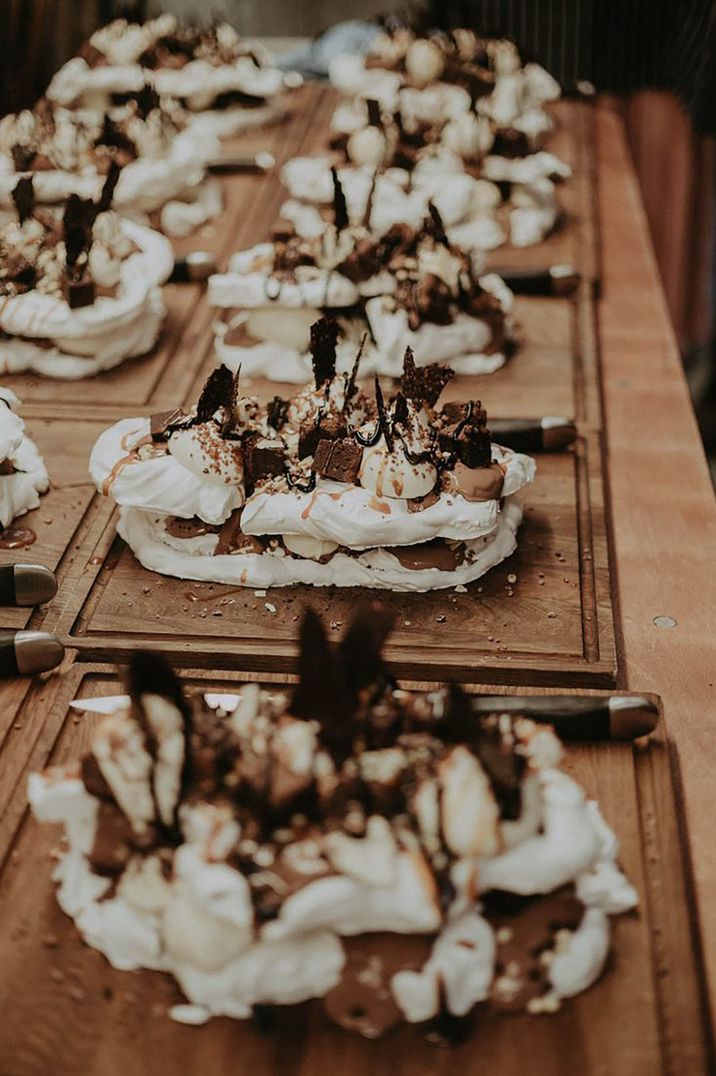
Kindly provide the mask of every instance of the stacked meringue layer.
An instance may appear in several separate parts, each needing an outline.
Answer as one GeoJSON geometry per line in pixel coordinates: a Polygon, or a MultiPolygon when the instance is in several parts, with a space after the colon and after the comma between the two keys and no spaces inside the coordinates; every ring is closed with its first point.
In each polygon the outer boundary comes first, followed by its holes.
{"type": "MultiPolygon", "coordinates": [[[[444,199],[453,203],[453,239],[489,250],[507,241],[502,220],[506,220],[511,244],[519,247],[541,242],[560,219],[555,181],[570,177],[570,167],[542,147],[554,124],[544,106],[560,98],[560,87],[539,64],[522,64],[515,46],[507,40],[485,40],[467,29],[421,38],[405,26],[377,37],[368,56],[343,55],[335,58],[330,67],[331,81],[346,97],[333,114],[331,146],[345,155],[347,165],[342,176],[351,214],[362,214],[364,174],[390,177],[390,183],[378,183],[372,199],[372,218],[377,229],[410,219],[416,199],[413,190],[439,179],[450,185],[459,174],[469,194],[468,202],[457,203],[445,193],[444,199]],[[506,213],[496,214],[504,202],[506,213]]],[[[293,199],[321,205],[328,159],[298,159],[285,166],[282,177],[293,199]]],[[[308,227],[311,217],[303,212],[301,221],[308,227]]],[[[297,213],[292,202],[284,210],[297,213]]]]}
{"type": "Polygon", "coordinates": [[[354,619],[337,654],[329,647],[319,620],[308,613],[302,628],[299,683],[292,695],[247,684],[236,696],[185,696],[163,660],[139,653],[130,670],[131,697],[103,700],[86,757],[29,777],[29,800],[37,819],[63,824],[68,844],[55,870],[59,902],[86,940],[120,970],[148,968],[172,973],[189,1003],[169,1012],[196,1024],[216,1014],[245,1019],[256,1005],[287,1005],[320,997],[331,1020],[372,1039],[405,1021],[431,1031],[442,1015],[469,1019],[476,1007],[497,1012],[550,1013],[599,978],[610,948],[609,918],[635,907],[636,895],[617,865],[618,844],[595,804],[559,766],[561,746],[551,730],[522,717],[473,715],[469,699],[455,685],[419,695],[396,688],[378,656],[387,627],[372,614],[354,619]]]}
{"type": "Polygon", "coordinates": [[[207,164],[219,154],[219,140],[209,132],[190,128],[183,110],[170,99],[161,99],[148,84],[132,99],[101,114],[71,111],[42,100],[32,109],[0,119],[0,207],[12,206],[12,191],[20,175],[33,175],[36,200],[41,205],[56,205],[65,201],[72,193],[95,200],[100,194],[109,161],[116,160],[123,164],[112,201],[117,210],[147,224],[148,214],[157,213],[159,226],[167,235],[182,236],[220,213],[223,204],[220,181],[206,178],[207,164]]]}
{"type": "Polygon", "coordinates": [[[296,584],[361,586],[400,590],[427,590],[472,582],[513,552],[522,511],[514,495],[535,476],[532,459],[492,444],[480,402],[437,406],[437,400],[452,372],[441,366],[416,367],[408,350],[399,393],[386,403],[377,380],[373,399],[356,387],[359,356],[351,375],[335,372],[336,324],[325,320],[312,327],[315,384],[287,401],[277,397],[268,406],[238,394],[238,377],[222,366],[210,377],[195,410],[120,421],[100,436],[90,456],[90,473],[99,490],[121,506],[118,529],[144,567],[178,577],[260,587],[296,584]]]}
{"type": "Polygon", "coordinates": [[[103,111],[124,96],[138,93],[149,78],[160,95],[178,100],[196,119],[192,127],[198,132],[223,137],[232,136],[245,129],[276,121],[285,113],[283,91],[301,82],[296,76],[285,76],[273,66],[269,55],[244,43],[229,24],[219,24],[203,30],[182,26],[174,16],[166,14],[140,25],[117,19],[95,32],[82,48],[79,55],[66,63],[53,78],[46,93],[50,100],[68,108],[103,111]]]}
{"type": "Polygon", "coordinates": [[[112,368],[128,358],[144,354],[155,344],[166,312],[160,285],[169,277],[175,260],[169,240],[157,232],[119,216],[110,209],[106,193],[111,182],[108,176],[98,202],[70,195],[63,216],[35,209],[33,180],[24,176],[13,189],[19,219],[0,226],[0,368],[9,374],[29,371],[64,379],[79,379],[112,368]]]}
{"type": "Polygon", "coordinates": [[[17,412],[21,402],[10,389],[0,388],[0,528],[7,529],[14,519],[40,506],[40,495],[49,489],[49,477],[43,460],[36,445],[26,434],[24,422],[17,412]]]}
{"type": "Polygon", "coordinates": [[[449,238],[439,207],[450,206],[450,190],[440,192],[446,197],[421,203],[423,217],[415,227],[396,223],[379,235],[364,224],[351,224],[339,174],[328,175],[333,192],[335,224],[322,223],[316,233],[307,237],[289,223],[272,240],[233,255],[226,271],[209,279],[209,302],[222,312],[215,326],[217,358],[232,369],[282,382],[305,383],[310,376],[309,327],[320,313],[334,312],[342,323],[337,362],[339,371],[350,369],[360,337],[368,331],[371,342],[364,347],[362,371],[399,378],[406,346],[411,348],[417,365],[446,361],[457,373],[490,374],[504,364],[512,338],[513,295],[498,275],[479,273],[479,261],[449,238]]]}

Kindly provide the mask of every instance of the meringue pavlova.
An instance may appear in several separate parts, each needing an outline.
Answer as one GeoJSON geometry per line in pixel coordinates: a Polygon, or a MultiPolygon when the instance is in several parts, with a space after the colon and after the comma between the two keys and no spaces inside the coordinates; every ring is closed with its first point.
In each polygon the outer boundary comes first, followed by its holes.
{"type": "Polygon", "coordinates": [[[46,92],[50,99],[67,107],[104,110],[126,94],[136,93],[149,75],[159,94],[177,98],[190,113],[200,114],[199,126],[219,136],[230,136],[246,128],[275,121],[284,114],[285,109],[281,95],[285,88],[301,81],[295,77],[286,76],[272,65],[268,54],[243,42],[232,27],[224,23],[206,28],[194,28],[180,24],[174,16],[166,14],[140,25],[117,19],[95,32],[80,50],[80,54],[66,63],[54,77],[46,92]]]}
{"type": "MultiPolygon", "coordinates": [[[[405,349],[411,347],[417,365],[444,360],[460,373],[490,374],[503,365],[512,341],[512,293],[496,274],[478,275],[474,257],[448,240],[438,209],[431,202],[427,219],[417,229],[398,223],[380,237],[349,223],[342,200],[343,212],[312,239],[300,238],[290,226],[270,242],[233,256],[228,271],[209,280],[209,302],[222,309],[223,317],[216,324],[216,348],[219,359],[233,369],[286,382],[304,382],[310,377],[309,327],[320,312],[335,311],[341,328],[336,367],[341,371],[351,369],[357,340],[369,328],[371,342],[364,348],[362,372],[400,377],[405,349]]],[[[334,172],[334,183],[342,190],[334,172]]]]}
{"type": "Polygon", "coordinates": [[[220,212],[222,205],[221,188],[217,179],[206,179],[206,164],[219,153],[219,141],[211,135],[189,131],[184,111],[169,99],[162,99],[148,85],[125,104],[100,114],[72,112],[43,100],[32,109],[0,119],[0,205],[12,205],[11,193],[19,174],[32,173],[37,204],[55,204],[65,201],[72,192],[84,197],[98,198],[111,162],[116,161],[122,168],[114,194],[113,204],[121,213],[142,216],[159,210],[162,229],[169,234],[183,234],[220,212]]]}
{"type": "Polygon", "coordinates": [[[32,178],[22,177],[12,191],[19,218],[0,227],[0,370],[13,373],[29,370],[48,376],[71,379],[93,375],[120,364],[124,359],[146,353],[156,341],[166,312],[159,285],[167,279],[175,261],[169,240],[150,229],[119,217],[110,208],[113,187],[119,171],[113,164],[97,202],[71,194],[61,216],[35,208],[32,178]]]}
{"type": "Polygon", "coordinates": [[[26,434],[24,422],[17,412],[20,402],[11,390],[0,387],[0,530],[6,530],[15,518],[40,506],[40,494],[47,492],[49,480],[45,464],[35,444],[26,434]]]}
{"type": "Polygon", "coordinates": [[[500,150],[503,142],[512,149],[518,142],[528,153],[539,147],[544,136],[552,129],[552,123],[543,106],[560,98],[560,84],[537,63],[522,64],[519,53],[513,42],[505,39],[484,39],[469,29],[458,29],[447,33],[435,32],[422,38],[407,27],[396,27],[394,31],[377,36],[371,51],[366,56],[340,55],[331,62],[330,75],[333,85],[349,97],[376,98],[385,109],[401,108],[404,91],[409,90],[408,107],[426,124],[439,125],[453,121],[472,110],[491,122],[500,150]]]}
{"type": "Polygon", "coordinates": [[[336,324],[323,320],[312,328],[315,383],[290,400],[274,399],[268,406],[238,394],[238,377],[222,366],[211,375],[195,410],[121,421],[101,435],[91,454],[90,471],[98,489],[121,506],[118,529],[144,567],[178,577],[260,587],[301,583],[421,591],[469,583],[514,552],[522,510],[514,494],[534,477],[533,459],[492,444],[480,403],[435,405],[452,371],[435,365],[417,369],[408,351],[399,393],[386,403],[376,379],[374,397],[356,387],[358,359],[351,374],[335,373],[336,324]]]}
{"type": "Polygon", "coordinates": [[[579,785],[559,767],[562,746],[553,731],[522,716],[474,714],[469,697],[455,684],[422,694],[398,689],[379,658],[387,625],[374,610],[355,617],[338,649],[331,648],[316,614],[306,614],[301,630],[300,679],[294,690],[276,691],[248,683],[236,695],[186,695],[164,659],[139,651],[130,659],[129,696],[88,701],[87,710],[99,710],[85,757],[29,776],[29,801],[38,820],[63,824],[67,841],[54,872],[60,907],[73,919],[86,942],[120,970],[154,969],[172,974],[188,1003],[171,1008],[168,1015],[196,1025],[214,1016],[249,1017],[256,1005],[291,1005],[318,997],[332,1021],[372,1039],[405,1022],[419,1026],[430,1038],[479,1026],[482,1012],[551,1014],[599,978],[610,950],[610,918],[634,908],[638,896],[619,868],[617,838],[579,785]]]}

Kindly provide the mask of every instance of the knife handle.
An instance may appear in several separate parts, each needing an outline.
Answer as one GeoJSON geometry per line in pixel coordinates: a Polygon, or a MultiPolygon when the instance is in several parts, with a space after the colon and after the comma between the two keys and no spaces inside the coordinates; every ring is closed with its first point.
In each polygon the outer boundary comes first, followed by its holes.
{"type": "Polygon", "coordinates": [[[574,293],[579,283],[580,274],[570,266],[559,265],[545,268],[514,267],[494,268],[494,272],[500,275],[509,288],[517,295],[538,296],[568,296],[574,293]]]}
{"type": "Polygon", "coordinates": [[[215,256],[209,252],[195,251],[184,256],[176,258],[172,272],[169,278],[170,283],[200,283],[205,281],[212,275],[217,272],[217,264],[215,256]]]}
{"type": "Polygon", "coordinates": [[[477,714],[500,713],[519,714],[539,723],[551,724],[560,737],[567,741],[583,741],[600,742],[612,740],[631,740],[648,734],[654,730],[659,720],[659,703],[650,697],[621,695],[613,696],[478,696],[472,698],[473,711],[477,714]]]}
{"type": "Polygon", "coordinates": [[[44,565],[24,564],[0,565],[0,607],[33,607],[50,601],[57,593],[57,581],[53,572],[44,565]]]}
{"type": "Polygon", "coordinates": [[[560,451],[573,443],[577,433],[574,423],[565,418],[526,419],[496,418],[488,420],[490,430],[496,442],[518,452],[560,451]]]}
{"type": "Polygon", "coordinates": [[[16,632],[0,632],[0,676],[11,677],[22,675],[30,675],[52,669],[59,665],[64,656],[64,646],[56,637],[46,632],[34,631],[18,631],[16,632]]]}

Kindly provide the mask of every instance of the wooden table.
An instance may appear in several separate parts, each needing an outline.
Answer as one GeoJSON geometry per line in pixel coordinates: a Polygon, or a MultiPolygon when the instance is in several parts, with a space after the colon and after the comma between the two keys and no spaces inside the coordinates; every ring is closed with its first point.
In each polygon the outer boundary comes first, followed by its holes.
{"type": "MultiPolygon", "coordinates": [[[[600,229],[598,248],[602,295],[593,325],[591,304],[581,305],[582,330],[599,360],[601,396],[581,398],[580,436],[604,450],[611,564],[607,577],[615,634],[615,660],[599,672],[626,688],[660,692],[666,709],[663,728],[649,744],[570,748],[566,765],[598,800],[622,841],[622,863],[641,894],[640,914],[615,923],[613,960],[602,981],[553,1017],[485,1020],[469,1043],[453,1051],[428,1048],[410,1028],[376,1046],[329,1028],[313,1006],[287,1013],[272,1033],[223,1019],[199,1029],[176,1026],[164,1014],[175,993],[161,975],[116,973],[82,944],[55,905],[49,877],[57,834],[27,818],[24,788],[27,773],[51,760],[75,757],[86,743],[92,719],[70,717],[67,704],[77,694],[104,694],[118,689],[112,665],[96,658],[124,652],[91,639],[93,615],[121,556],[112,536],[111,506],[94,496],[80,463],[98,429],[121,413],[139,413],[191,399],[211,363],[209,311],[198,288],[167,288],[170,316],[167,333],[154,356],[84,386],[59,386],[27,377],[19,388],[30,428],[44,446],[50,466],[66,458],[60,485],[39,511],[48,522],[46,534],[27,554],[57,565],[62,582],[58,599],[46,610],[11,620],[58,630],[71,647],[64,670],[36,681],[10,681],[0,686],[0,972],[0,1076],[199,1072],[209,1075],[250,1067],[258,1073],[442,1073],[457,1067],[468,1073],[525,1071],[643,1076],[654,1073],[694,1074],[714,1072],[711,1027],[716,1016],[716,859],[713,836],[716,744],[708,726],[713,703],[716,507],[656,269],[621,122],[605,105],[594,109],[600,229]]],[[[248,177],[231,180],[231,196],[215,242],[223,255],[252,239],[252,214],[270,220],[282,198],[276,186],[248,177]]],[[[268,142],[285,158],[312,144],[330,109],[325,100],[277,131],[251,136],[246,145],[268,142]]],[[[280,680],[283,673],[246,673],[252,662],[232,659],[230,649],[217,657],[223,673],[184,668],[185,677],[219,684],[257,676],[280,680]]],[[[493,655],[473,668],[481,691],[487,682],[510,683],[508,654],[493,655]]],[[[547,346],[505,382],[504,413],[522,378],[549,369],[547,346]]],[[[552,373],[568,360],[554,348],[552,373]]],[[[208,242],[201,234],[183,245],[200,248],[208,242]]]]}

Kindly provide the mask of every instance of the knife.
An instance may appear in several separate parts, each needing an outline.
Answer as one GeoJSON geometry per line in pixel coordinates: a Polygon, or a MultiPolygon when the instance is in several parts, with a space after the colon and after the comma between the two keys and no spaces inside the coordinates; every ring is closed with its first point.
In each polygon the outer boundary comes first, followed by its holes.
{"type": "Polygon", "coordinates": [[[63,644],[53,635],[45,632],[24,630],[15,632],[0,632],[0,676],[30,675],[55,668],[62,661],[65,652],[63,644]]]}
{"type": "Polygon", "coordinates": [[[175,259],[174,267],[168,281],[175,283],[204,282],[212,275],[217,272],[217,262],[215,256],[209,252],[203,251],[194,251],[175,259]]]}
{"type": "Polygon", "coordinates": [[[491,433],[497,443],[519,452],[552,452],[561,450],[572,444],[578,433],[574,422],[564,417],[546,416],[541,418],[533,419],[489,418],[488,425],[491,433]]]}
{"type": "Polygon", "coordinates": [[[494,696],[486,695],[470,696],[475,715],[497,713],[519,714],[539,723],[551,724],[561,739],[580,741],[630,740],[647,735],[655,729],[660,715],[660,701],[657,696],[615,694],[610,696],[574,695],[534,696],[494,696]]]}
{"type": "Polygon", "coordinates": [[[11,606],[32,607],[48,602],[54,597],[57,591],[57,581],[53,572],[47,566],[31,564],[0,565],[0,606],[11,606]]]}
{"type": "Polygon", "coordinates": [[[581,279],[580,274],[575,268],[569,265],[555,265],[550,267],[537,268],[523,267],[490,267],[489,271],[500,276],[511,290],[518,295],[547,296],[569,296],[575,292],[581,279]]]}
{"type": "Polygon", "coordinates": [[[211,174],[230,174],[250,172],[266,173],[272,170],[276,163],[273,155],[267,151],[260,151],[252,155],[227,155],[218,157],[208,163],[207,168],[211,174]]]}

